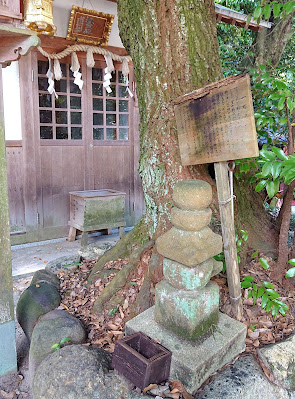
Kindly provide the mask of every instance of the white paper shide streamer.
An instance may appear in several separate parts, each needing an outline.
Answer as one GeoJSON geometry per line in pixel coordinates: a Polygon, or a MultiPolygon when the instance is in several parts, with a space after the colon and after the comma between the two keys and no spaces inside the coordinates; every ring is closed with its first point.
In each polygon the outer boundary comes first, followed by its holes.
{"type": "Polygon", "coordinates": [[[112,73],[115,69],[113,61],[120,62],[122,63],[122,73],[124,77],[124,82],[126,85],[126,93],[132,98],[134,97],[134,93],[130,90],[128,78],[129,72],[129,67],[128,63],[132,61],[131,56],[120,56],[100,47],[78,44],[76,44],[68,47],[59,53],[48,53],[39,46],[37,48],[42,55],[48,58],[49,63],[49,67],[46,75],[48,79],[48,90],[50,94],[54,94],[58,98],[54,88],[54,79],[58,81],[63,77],[60,62],[60,60],[70,55],[71,55],[71,70],[75,79],[74,82],[82,91],[83,85],[82,75],[80,71],[80,64],[76,52],[79,51],[86,51],[86,64],[89,68],[93,68],[95,65],[94,54],[99,54],[104,56],[107,65],[104,71],[103,85],[108,93],[112,93],[111,85],[112,73]],[[54,66],[53,64],[54,73],[50,70],[52,69],[51,60],[53,60],[54,66]]]}
{"type": "Polygon", "coordinates": [[[51,61],[48,57],[49,67],[48,65],[48,70],[46,74],[46,75],[48,79],[48,85],[49,83],[48,89],[47,89],[50,94],[53,94],[54,92],[55,97],[58,98],[58,94],[57,96],[54,86],[54,82],[53,78],[54,76],[51,70],[51,61]]]}
{"type": "Polygon", "coordinates": [[[75,76],[74,83],[80,88],[78,89],[82,90],[84,82],[82,79],[82,75],[80,71],[79,73],[80,68],[80,64],[76,53],[74,52],[72,52],[71,57],[71,68],[70,68],[73,73],[74,78],[75,76]]]}
{"type": "Polygon", "coordinates": [[[110,86],[111,83],[110,80],[112,77],[112,76],[111,72],[115,69],[112,61],[111,57],[105,55],[104,57],[106,62],[107,66],[104,70],[104,79],[103,86],[106,89],[107,93],[111,93],[112,91],[111,87],[110,86]]]}

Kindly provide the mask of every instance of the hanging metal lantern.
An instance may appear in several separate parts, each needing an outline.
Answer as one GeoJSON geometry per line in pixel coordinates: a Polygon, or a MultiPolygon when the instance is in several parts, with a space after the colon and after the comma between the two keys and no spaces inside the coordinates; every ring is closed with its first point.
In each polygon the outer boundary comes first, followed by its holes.
{"type": "Polygon", "coordinates": [[[41,34],[42,33],[48,35],[54,35],[56,28],[53,22],[53,17],[52,6],[53,0],[24,0],[24,25],[28,28],[41,34]]]}

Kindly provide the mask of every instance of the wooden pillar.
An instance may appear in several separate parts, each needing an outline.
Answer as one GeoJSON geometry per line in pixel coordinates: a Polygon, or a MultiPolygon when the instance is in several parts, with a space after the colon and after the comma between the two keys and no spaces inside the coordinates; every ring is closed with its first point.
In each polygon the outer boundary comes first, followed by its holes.
{"type": "Polygon", "coordinates": [[[4,375],[8,373],[17,371],[16,348],[15,333],[14,310],[13,296],[12,273],[9,220],[8,199],[7,167],[6,162],[6,154],[4,124],[2,78],[2,68],[0,65],[0,154],[0,260],[0,347],[0,376],[4,375]]]}
{"type": "Polygon", "coordinates": [[[229,290],[230,298],[234,314],[237,320],[241,320],[243,313],[241,294],[240,276],[235,238],[234,219],[233,221],[231,202],[229,201],[230,197],[230,191],[228,173],[228,162],[217,162],[219,163],[214,163],[218,198],[220,206],[220,213],[224,250],[226,265],[227,279],[229,290]]]}

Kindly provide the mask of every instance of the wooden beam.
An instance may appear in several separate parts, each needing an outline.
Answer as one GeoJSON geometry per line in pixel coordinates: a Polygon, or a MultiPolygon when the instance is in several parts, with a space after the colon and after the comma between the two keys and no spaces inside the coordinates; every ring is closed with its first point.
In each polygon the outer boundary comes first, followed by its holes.
{"type": "Polygon", "coordinates": [[[40,45],[40,40],[36,33],[26,29],[22,29],[11,26],[4,25],[0,25],[0,64],[4,67],[8,66],[13,61],[18,60],[21,56],[25,56],[33,47],[40,45]]]}
{"type": "Polygon", "coordinates": [[[232,213],[231,202],[227,202],[230,197],[230,191],[228,173],[228,166],[227,162],[219,162],[214,164],[218,197],[220,208],[220,212],[224,251],[226,266],[227,279],[229,290],[230,298],[234,314],[237,320],[241,320],[243,313],[241,294],[240,276],[237,255],[234,224],[232,213]]]}

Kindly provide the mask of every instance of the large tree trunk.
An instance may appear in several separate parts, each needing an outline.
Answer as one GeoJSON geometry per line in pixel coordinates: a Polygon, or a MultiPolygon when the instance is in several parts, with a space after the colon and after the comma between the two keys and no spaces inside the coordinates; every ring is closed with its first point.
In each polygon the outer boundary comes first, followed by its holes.
{"type": "MultiPolygon", "coordinates": [[[[295,12],[282,19],[277,19],[273,21],[273,26],[269,29],[264,29],[256,35],[256,39],[253,44],[248,54],[246,54],[240,66],[240,69],[245,72],[252,68],[259,70],[259,65],[265,65],[267,69],[273,69],[277,67],[280,61],[288,42],[294,33],[293,24],[295,12]]],[[[287,2],[285,0],[281,2],[283,3],[287,2]]]]}
{"type": "Polygon", "coordinates": [[[169,217],[171,206],[171,195],[173,187],[179,179],[200,178],[213,183],[206,166],[188,167],[182,167],[180,160],[176,124],[174,113],[173,100],[177,97],[223,77],[219,60],[216,27],[216,20],[213,0],[202,0],[195,4],[188,0],[153,1],[135,0],[137,1],[118,0],[118,10],[120,34],[123,44],[134,61],[140,116],[140,133],[141,153],[139,170],[142,180],[146,204],[146,210],[145,221],[148,227],[150,236],[157,236],[169,227],[169,217]]]}
{"type": "MultiPolygon", "coordinates": [[[[189,0],[176,0],[142,1],[118,0],[118,10],[120,34],[123,43],[133,60],[135,69],[140,116],[141,153],[139,170],[142,180],[146,203],[146,213],[145,218],[149,231],[150,237],[156,237],[169,227],[172,188],[179,179],[196,178],[208,181],[216,192],[215,184],[209,174],[207,165],[185,167],[181,166],[173,102],[175,98],[223,77],[219,58],[216,28],[216,19],[213,0],[202,0],[194,4],[189,0]]],[[[243,222],[244,227],[257,232],[254,221],[257,216],[257,193],[253,192],[253,196],[239,204],[239,211],[249,217],[243,222]]],[[[274,244],[277,237],[262,206],[259,217],[268,228],[267,247],[274,244]]],[[[218,208],[216,194],[213,204],[213,214],[218,217],[218,208]]],[[[259,230],[262,242],[266,231],[259,230]]],[[[237,191],[243,191],[245,185],[242,181],[242,187],[237,191]]],[[[265,248],[261,242],[261,248],[265,248]]]]}

